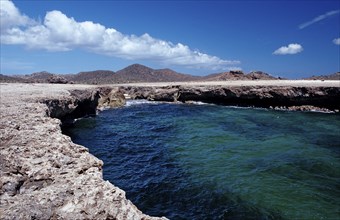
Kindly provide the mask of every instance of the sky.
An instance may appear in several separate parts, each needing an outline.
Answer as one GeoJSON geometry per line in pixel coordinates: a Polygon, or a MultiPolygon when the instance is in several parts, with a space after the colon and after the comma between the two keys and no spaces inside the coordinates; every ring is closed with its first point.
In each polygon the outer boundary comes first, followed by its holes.
{"type": "Polygon", "coordinates": [[[226,1],[187,1],[157,1],[69,0],[0,0],[1,32],[1,73],[9,75],[16,74],[26,74],[43,71],[61,74],[76,73],[83,71],[102,70],[116,71],[135,63],[139,63],[155,69],[169,68],[178,72],[196,75],[204,75],[234,70],[241,70],[246,73],[253,71],[263,71],[272,75],[294,79],[317,75],[329,74],[340,71],[340,0],[325,0],[311,1],[307,0],[271,1],[226,1]]]}

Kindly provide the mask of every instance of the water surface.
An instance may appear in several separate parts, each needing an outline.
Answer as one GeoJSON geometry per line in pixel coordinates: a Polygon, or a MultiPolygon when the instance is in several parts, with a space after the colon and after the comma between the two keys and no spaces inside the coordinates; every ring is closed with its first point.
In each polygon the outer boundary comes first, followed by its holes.
{"type": "Polygon", "coordinates": [[[126,107],[104,111],[94,118],[88,118],[77,121],[74,128],[65,131],[76,142],[89,148],[91,153],[104,161],[104,179],[125,190],[129,199],[146,214],[167,217],[173,219],[340,219],[340,115],[336,114],[309,113],[278,111],[259,109],[236,108],[212,105],[198,105],[146,103],[138,104],[129,103],[126,107]]]}

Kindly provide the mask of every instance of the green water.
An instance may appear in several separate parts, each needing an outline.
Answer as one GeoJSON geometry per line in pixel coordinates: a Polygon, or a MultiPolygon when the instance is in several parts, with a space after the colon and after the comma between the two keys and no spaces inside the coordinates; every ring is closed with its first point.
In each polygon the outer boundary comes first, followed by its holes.
{"type": "Polygon", "coordinates": [[[102,112],[98,117],[81,121],[69,132],[74,141],[90,148],[90,152],[104,160],[104,178],[127,191],[127,196],[145,213],[155,215],[164,215],[173,219],[340,219],[340,115],[334,114],[290,112],[255,109],[234,108],[211,105],[143,104],[102,112]]]}
{"type": "Polygon", "coordinates": [[[222,191],[230,191],[244,201],[250,201],[251,205],[258,207],[266,207],[263,211],[268,210],[284,218],[291,219],[335,219],[339,217],[340,211],[340,164],[339,157],[340,139],[340,125],[339,116],[311,113],[282,112],[262,110],[242,109],[227,110],[222,107],[195,115],[194,111],[189,120],[186,116],[176,122],[178,129],[177,139],[180,140],[173,153],[177,159],[181,159],[185,170],[189,170],[195,181],[209,181],[212,187],[222,191]]]}

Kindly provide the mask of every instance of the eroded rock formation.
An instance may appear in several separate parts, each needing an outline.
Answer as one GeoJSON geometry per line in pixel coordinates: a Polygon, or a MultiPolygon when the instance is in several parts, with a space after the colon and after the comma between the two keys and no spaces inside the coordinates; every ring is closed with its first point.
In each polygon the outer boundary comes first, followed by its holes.
{"type": "Polygon", "coordinates": [[[98,104],[97,108],[102,109],[108,108],[112,108],[119,107],[125,105],[126,102],[125,101],[124,93],[117,88],[104,87],[100,87],[99,90],[100,99],[98,100],[98,104]]]}
{"type": "Polygon", "coordinates": [[[251,106],[269,108],[281,107],[286,109],[297,110],[305,109],[306,110],[312,110],[313,106],[318,110],[327,109],[333,111],[338,111],[340,108],[339,98],[340,98],[340,87],[304,87],[282,86],[234,86],[230,87],[220,86],[169,86],[160,88],[154,87],[125,87],[124,90],[132,99],[147,99],[157,101],[179,101],[181,102],[196,101],[226,105],[245,106],[251,106]],[[310,106],[307,108],[298,108],[298,106],[310,106]]]}
{"type": "Polygon", "coordinates": [[[69,137],[62,134],[60,126],[61,122],[58,118],[64,118],[93,113],[100,97],[100,90],[76,90],[66,95],[65,92],[51,95],[48,99],[34,90],[19,94],[5,89],[1,90],[0,147],[0,175],[0,219],[158,219],[142,214],[125,196],[125,192],[102,179],[102,170],[103,162],[89,153],[87,148],[73,143],[69,137]]]}

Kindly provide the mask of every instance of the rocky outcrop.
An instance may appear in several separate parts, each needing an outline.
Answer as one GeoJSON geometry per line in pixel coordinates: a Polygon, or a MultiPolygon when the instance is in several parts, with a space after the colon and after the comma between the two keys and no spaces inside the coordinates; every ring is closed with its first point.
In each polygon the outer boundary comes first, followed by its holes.
{"type": "Polygon", "coordinates": [[[12,88],[12,85],[1,85],[0,138],[0,175],[0,219],[158,219],[142,214],[125,196],[125,192],[102,179],[102,170],[103,162],[89,153],[87,148],[73,143],[69,137],[62,134],[60,126],[62,122],[57,118],[67,118],[92,113],[100,97],[100,90],[75,90],[69,93],[56,89],[50,86],[46,88],[54,92],[44,91],[34,85],[26,85],[20,89],[12,88]],[[44,100],[44,99],[47,93],[51,96],[44,100]]]}
{"type": "MultiPolygon", "coordinates": [[[[298,111],[313,111],[317,112],[332,113],[332,111],[326,108],[322,108],[314,106],[308,105],[304,105],[300,106],[289,106],[288,108],[284,108],[283,110],[298,111]]],[[[339,109],[336,109],[333,111],[338,112],[339,112],[339,109]]],[[[277,107],[278,110],[280,110],[282,109],[277,107]]]]}
{"type": "Polygon", "coordinates": [[[101,110],[107,108],[114,108],[123,106],[126,103],[124,93],[117,88],[104,87],[100,87],[99,90],[100,99],[99,99],[97,108],[101,110]]]}
{"type": "Polygon", "coordinates": [[[40,101],[46,104],[48,108],[47,115],[53,118],[57,118],[63,121],[67,119],[72,119],[79,118],[90,115],[95,115],[98,103],[99,97],[100,99],[100,94],[99,90],[70,90],[70,96],[56,99],[45,99],[40,101]]]}
{"type": "Polygon", "coordinates": [[[340,87],[304,87],[282,86],[234,86],[230,87],[218,86],[170,86],[161,88],[151,87],[128,87],[124,88],[126,93],[131,97],[138,100],[139,98],[157,101],[179,101],[181,102],[196,101],[226,105],[243,106],[251,106],[269,108],[273,108],[277,107],[284,108],[295,106],[292,110],[296,109],[303,110],[301,109],[310,110],[310,108],[297,108],[297,106],[314,106],[316,110],[327,109],[332,111],[336,111],[340,109],[340,104],[338,101],[340,98],[340,87]]]}
{"type": "Polygon", "coordinates": [[[280,79],[282,78],[277,78],[272,76],[267,73],[260,71],[253,71],[246,75],[247,78],[251,80],[275,80],[280,79]]]}
{"type": "Polygon", "coordinates": [[[304,79],[309,80],[340,80],[340,72],[337,72],[332,74],[326,75],[314,76],[307,78],[304,79]]]}
{"type": "Polygon", "coordinates": [[[261,71],[253,71],[247,74],[244,74],[242,71],[238,70],[234,70],[236,71],[222,72],[224,73],[211,74],[202,78],[203,80],[212,81],[221,81],[240,80],[277,80],[282,78],[277,78],[270,75],[261,71]]]}
{"type": "Polygon", "coordinates": [[[48,84],[49,83],[63,84],[67,84],[68,82],[69,81],[65,78],[61,76],[55,75],[52,76],[47,79],[48,84]]]}

